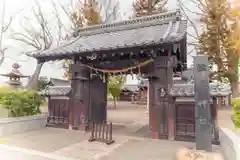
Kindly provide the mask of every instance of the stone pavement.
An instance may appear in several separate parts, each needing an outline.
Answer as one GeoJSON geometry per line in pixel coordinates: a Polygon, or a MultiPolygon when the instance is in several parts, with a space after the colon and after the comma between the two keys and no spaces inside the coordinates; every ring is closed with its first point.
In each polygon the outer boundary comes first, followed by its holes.
{"type": "MultiPolygon", "coordinates": [[[[138,137],[125,136],[121,135],[114,135],[113,138],[116,142],[111,145],[107,145],[102,143],[94,142],[88,143],[89,134],[84,134],[83,132],[52,128],[47,128],[42,130],[36,131],[28,132],[24,134],[20,134],[9,137],[5,137],[5,144],[0,146],[0,150],[4,146],[2,152],[10,154],[10,158],[6,157],[0,157],[0,159],[9,159],[14,158],[14,155],[18,157],[24,157],[24,160],[28,158],[30,159],[45,160],[89,160],[129,160],[163,160],[172,160],[173,156],[178,148],[183,147],[190,147],[194,148],[196,144],[192,143],[181,142],[162,140],[156,140],[138,137]],[[10,146],[11,150],[9,152],[6,146],[10,146]]],[[[215,147],[215,151],[219,151],[219,147],[215,147]]]]}
{"type": "Polygon", "coordinates": [[[23,148],[27,148],[44,152],[49,152],[49,153],[57,150],[70,145],[81,142],[89,138],[89,135],[84,133],[85,132],[77,131],[72,131],[64,129],[48,128],[47,128],[39,130],[14,135],[7,137],[0,139],[0,141],[3,139],[5,140],[4,144],[23,148]]]}
{"type": "Polygon", "coordinates": [[[102,157],[107,155],[112,152],[113,152],[118,148],[124,145],[128,140],[128,138],[124,137],[114,137],[115,143],[111,145],[107,145],[103,143],[96,142],[92,142],[90,143],[86,140],[82,142],[71,145],[61,149],[54,152],[52,153],[57,154],[63,156],[69,156],[72,158],[74,158],[82,160],[96,160],[102,157]]]}
{"type": "MultiPolygon", "coordinates": [[[[175,154],[178,148],[185,147],[195,148],[195,144],[193,143],[178,142],[174,141],[160,140],[144,139],[140,140],[134,139],[130,139],[123,145],[107,155],[100,158],[100,160],[113,160],[111,159],[118,160],[173,160],[175,154]]],[[[214,146],[214,152],[219,152],[219,148],[216,146],[214,146]]]]}
{"type": "MultiPolygon", "coordinates": [[[[114,144],[109,146],[101,143],[95,142],[89,143],[86,141],[81,142],[53,152],[55,154],[65,156],[69,156],[72,158],[83,160],[140,160],[172,160],[176,152],[176,150],[182,147],[195,148],[195,144],[193,143],[180,142],[163,140],[156,140],[143,138],[127,137],[123,137],[119,136],[114,138],[117,142],[114,144]]],[[[220,148],[218,146],[214,146],[214,152],[219,152],[220,148]]]]}
{"type": "Polygon", "coordinates": [[[36,151],[22,148],[17,147],[13,147],[5,145],[0,145],[0,159],[7,160],[41,160],[76,160],[74,159],[73,159],[57,155],[51,154],[47,154],[43,152],[36,151]]]}
{"type": "MultiPolygon", "coordinates": [[[[183,147],[188,147],[195,148],[195,143],[189,143],[172,141],[148,139],[147,132],[148,115],[145,112],[143,108],[123,108],[120,107],[116,110],[112,110],[109,119],[115,123],[113,127],[113,138],[116,142],[110,146],[100,143],[94,142],[90,143],[87,141],[90,135],[80,131],[71,131],[63,129],[52,128],[48,128],[36,131],[13,135],[8,137],[3,137],[6,140],[0,139],[0,143],[4,143],[4,145],[0,145],[0,159],[16,159],[16,157],[25,157],[22,159],[51,160],[78,160],[127,160],[172,160],[173,157],[177,149],[183,147]],[[137,110],[134,115],[126,114],[126,110],[132,113],[137,110]],[[9,153],[8,157],[4,157],[3,153],[9,153]],[[5,147],[9,145],[11,149],[5,147]],[[121,121],[123,115],[124,121],[121,121]]],[[[226,111],[219,113],[221,117],[219,123],[222,124],[229,125],[224,118],[229,119],[226,115],[226,111]]],[[[219,152],[219,148],[215,145],[214,152],[219,152]]]]}

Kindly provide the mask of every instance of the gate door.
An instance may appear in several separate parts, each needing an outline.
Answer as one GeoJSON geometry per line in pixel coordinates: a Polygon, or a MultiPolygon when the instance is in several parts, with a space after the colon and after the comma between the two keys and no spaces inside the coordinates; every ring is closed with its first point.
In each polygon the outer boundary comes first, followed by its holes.
{"type": "Polygon", "coordinates": [[[47,124],[48,126],[52,126],[60,128],[68,128],[69,119],[68,115],[69,99],[55,99],[51,98],[49,101],[49,106],[48,110],[49,114],[47,120],[47,124]]]}
{"type": "Polygon", "coordinates": [[[195,138],[195,118],[194,103],[185,103],[183,104],[176,104],[176,134],[175,139],[178,140],[194,140],[195,138]]]}

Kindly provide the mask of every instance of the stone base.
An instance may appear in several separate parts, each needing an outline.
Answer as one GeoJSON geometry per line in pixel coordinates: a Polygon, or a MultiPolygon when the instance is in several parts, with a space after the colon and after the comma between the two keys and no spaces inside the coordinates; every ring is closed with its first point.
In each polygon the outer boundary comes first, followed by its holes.
{"type": "Polygon", "coordinates": [[[47,121],[47,115],[45,114],[40,114],[42,115],[28,116],[22,117],[18,117],[4,118],[0,119],[0,137],[4,136],[8,136],[13,134],[26,132],[28,131],[41,129],[46,127],[47,121]]]}
{"type": "Polygon", "coordinates": [[[228,160],[239,160],[240,158],[240,152],[239,154],[240,148],[240,137],[235,133],[231,130],[227,128],[220,128],[220,133],[219,131],[220,139],[220,144],[221,150],[224,155],[224,157],[228,160]]]}

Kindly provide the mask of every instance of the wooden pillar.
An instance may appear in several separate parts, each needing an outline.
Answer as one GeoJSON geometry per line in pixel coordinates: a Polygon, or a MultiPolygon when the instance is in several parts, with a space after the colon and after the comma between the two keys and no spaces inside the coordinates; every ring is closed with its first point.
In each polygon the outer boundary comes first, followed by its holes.
{"type": "Polygon", "coordinates": [[[150,95],[150,90],[149,92],[150,88],[150,81],[148,79],[147,92],[147,110],[149,113],[149,107],[150,103],[149,105],[150,101],[149,99],[150,95]]]}
{"type": "MultiPolygon", "coordinates": [[[[69,97],[68,108],[68,120],[69,130],[72,130],[73,128],[73,106],[74,108],[73,104],[74,106],[73,100],[73,96],[71,93],[69,97]]],[[[73,82],[71,79],[71,87],[73,82]]]]}
{"type": "MultiPolygon", "coordinates": [[[[68,114],[69,118],[68,116],[69,126],[69,130],[72,130],[73,128],[73,118],[74,120],[73,111],[74,105],[73,96],[73,92],[71,93],[69,99],[70,97],[69,101],[68,114]]],[[[73,91],[73,88],[74,84],[73,86],[74,81],[72,79],[71,82],[71,87],[73,91]]]]}
{"type": "MultiPolygon", "coordinates": [[[[71,77],[71,90],[72,90],[70,95],[69,96],[68,116],[68,123],[69,127],[68,125],[69,130],[73,130],[74,124],[74,89],[73,89],[75,86],[75,80],[73,78],[76,73],[75,72],[76,69],[75,69],[74,65],[69,65],[69,72],[70,72],[72,76],[71,77]]],[[[77,62],[75,61],[77,60],[73,59],[74,64],[77,62]]]]}
{"type": "Polygon", "coordinates": [[[174,105],[174,101],[172,96],[170,95],[169,94],[173,84],[173,69],[172,62],[170,57],[172,56],[170,55],[168,56],[169,60],[168,58],[167,71],[167,82],[168,90],[167,88],[168,94],[168,106],[167,110],[168,120],[167,122],[168,126],[168,139],[170,140],[174,140],[175,138],[175,113],[174,109],[175,109],[174,105]]]}
{"type": "Polygon", "coordinates": [[[212,112],[213,129],[214,133],[214,139],[217,141],[219,141],[219,130],[217,121],[218,117],[218,111],[217,106],[218,106],[217,102],[217,98],[215,97],[213,97],[212,112]]]}
{"type": "Polygon", "coordinates": [[[231,100],[232,102],[231,93],[228,97],[228,107],[230,107],[232,103],[231,100]]]}
{"type": "Polygon", "coordinates": [[[90,100],[89,99],[90,92],[89,88],[90,83],[89,82],[89,70],[86,66],[79,64],[73,64],[72,66],[71,64],[72,76],[71,85],[72,89],[71,102],[72,104],[69,112],[70,120],[70,122],[73,124],[69,124],[69,128],[84,130],[86,130],[85,126],[88,115],[88,109],[90,100]]]}
{"type": "Polygon", "coordinates": [[[172,106],[171,98],[168,94],[170,89],[172,86],[172,67],[168,67],[169,59],[170,58],[166,56],[164,57],[159,57],[155,58],[154,65],[154,72],[152,82],[149,88],[150,88],[149,92],[150,94],[149,101],[150,99],[149,109],[150,113],[149,114],[150,125],[152,133],[152,137],[157,139],[161,139],[166,138],[173,139],[174,131],[174,123],[173,118],[174,114],[172,110],[172,106]],[[167,136],[169,135],[170,137],[167,136]]]}
{"type": "Polygon", "coordinates": [[[169,100],[168,111],[168,115],[167,113],[168,117],[168,139],[171,140],[175,140],[175,105],[174,103],[175,101],[173,97],[169,96],[169,100]]]}
{"type": "Polygon", "coordinates": [[[47,126],[49,123],[49,117],[53,116],[51,114],[51,96],[49,96],[47,97],[48,105],[48,109],[47,122],[47,126]]]}
{"type": "Polygon", "coordinates": [[[105,82],[98,76],[94,77],[91,80],[90,89],[91,87],[91,106],[90,104],[91,109],[90,113],[90,117],[89,121],[94,121],[97,123],[101,123],[107,120],[107,80],[105,80],[105,82]]]}
{"type": "Polygon", "coordinates": [[[153,89],[152,78],[148,78],[149,85],[148,86],[148,106],[149,120],[149,129],[152,130],[152,114],[153,106],[154,102],[153,104],[154,100],[154,94],[153,89]]]}

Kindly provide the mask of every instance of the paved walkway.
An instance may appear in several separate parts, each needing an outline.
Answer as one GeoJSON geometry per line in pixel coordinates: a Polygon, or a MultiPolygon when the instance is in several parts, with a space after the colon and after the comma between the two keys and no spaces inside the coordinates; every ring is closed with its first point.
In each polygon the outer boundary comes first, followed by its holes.
{"type": "Polygon", "coordinates": [[[60,149],[67,146],[72,145],[76,143],[79,143],[89,138],[89,135],[84,133],[85,132],[77,131],[72,131],[64,129],[49,128],[45,128],[40,130],[23,133],[14,135],[7,137],[0,139],[0,143],[2,139],[6,140],[5,141],[4,144],[23,148],[27,148],[40,151],[42,152],[46,152],[50,153],[60,149]]]}
{"type": "Polygon", "coordinates": [[[233,123],[231,119],[231,117],[233,114],[233,110],[230,108],[222,108],[224,109],[219,109],[218,112],[218,125],[225,128],[234,129],[234,127],[233,123]]]}
{"type": "MultiPolygon", "coordinates": [[[[173,141],[159,140],[155,140],[146,138],[147,132],[146,124],[148,123],[148,115],[143,112],[145,112],[143,108],[137,108],[121,107],[119,106],[117,110],[110,110],[109,119],[115,123],[113,128],[114,132],[113,138],[116,142],[111,145],[107,145],[95,142],[89,143],[88,139],[90,135],[80,131],[71,131],[63,129],[49,128],[36,131],[28,132],[3,138],[6,140],[0,139],[0,143],[4,143],[4,145],[0,145],[0,159],[15,160],[15,159],[32,160],[32,159],[39,160],[172,160],[175,153],[178,148],[185,147],[195,148],[195,143],[190,143],[173,141]]],[[[218,113],[220,118],[219,121],[220,125],[229,125],[229,115],[231,115],[231,111],[223,111],[218,113]]],[[[218,146],[214,146],[214,152],[219,152],[218,146]]]]}
{"type": "Polygon", "coordinates": [[[7,160],[76,160],[74,159],[65,157],[57,155],[52,154],[48,154],[43,152],[36,151],[29,149],[22,148],[5,145],[0,145],[0,159],[7,160]]]}
{"type": "MultiPolygon", "coordinates": [[[[192,143],[181,142],[162,140],[156,140],[138,137],[114,135],[113,139],[117,142],[111,145],[107,145],[102,143],[94,142],[88,143],[89,134],[82,133],[84,132],[63,130],[62,129],[47,128],[39,131],[28,132],[24,134],[20,134],[12,136],[7,138],[4,145],[0,145],[0,151],[2,147],[3,148],[2,152],[9,153],[2,158],[0,153],[0,159],[10,159],[16,157],[23,157],[24,159],[49,160],[114,160],[147,160],[172,160],[173,156],[178,148],[187,147],[194,148],[196,144],[192,143]],[[7,146],[11,146],[8,149],[7,146]]],[[[215,151],[218,152],[220,148],[214,147],[215,151]]]]}

